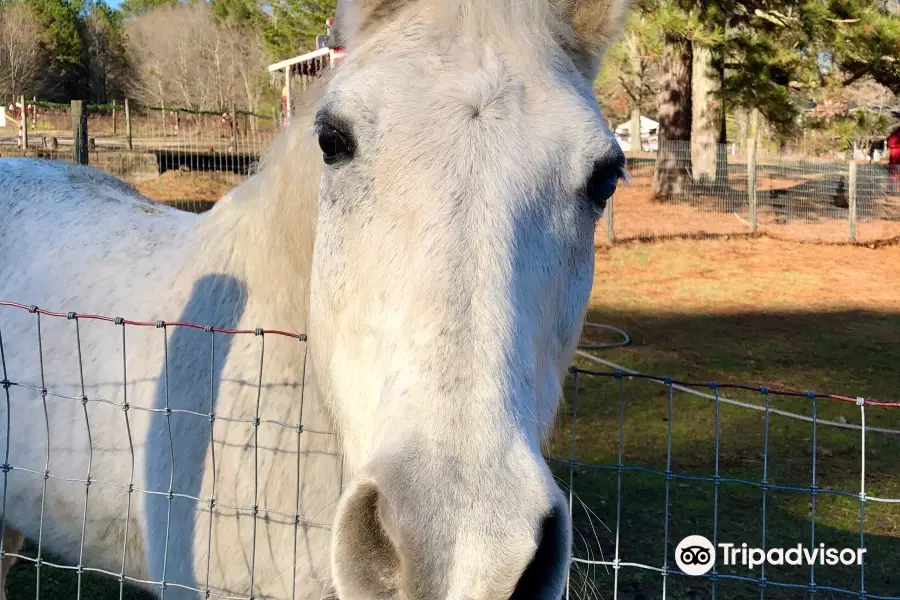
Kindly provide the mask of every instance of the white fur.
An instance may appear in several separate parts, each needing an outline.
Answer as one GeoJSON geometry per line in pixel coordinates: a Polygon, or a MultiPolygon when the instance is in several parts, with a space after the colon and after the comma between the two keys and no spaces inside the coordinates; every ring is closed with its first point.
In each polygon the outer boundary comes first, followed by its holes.
{"type": "MultiPolygon", "coordinates": [[[[261,598],[316,598],[336,590],[344,600],[370,598],[502,600],[509,597],[538,546],[543,519],[554,509],[556,552],[540,574],[547,588],[515,592],[543,600],[558,597],[568,560],[568,523],[564,502],[540,454],[580,329],[592,279],[594,214],[577,193],[595,161],[617,151],[583,75],[552,39],[554,13],[535,0],[504,11],[477,13],[477,2],[462,2],[450,16],[427,2],[405,6],[368,36],[358,36],[318,104],[350,122],[359,147],[353,162],[323,168],[308,113],[281,135],[263,169],[201,217],[151,203],[113,178],[88,168],[24,159],[0,160],[0,297],[49,309],[148,320],[186,321],[238,329],[264,327],[309,333],[309,347],[290,337],[216,334],[216,365],[211,366],[210,334],[197,330],[126,327],[124,376],[121,325],[80,319],[81,369],[73,321],[42,317],[39,355],[35,314],[0,307],[0,329],[9,380],[78,399],[83,375],[88,420],[80,401],[47,396],[50,477],[43,488],[48,449],[42,397],[26,387],[11,386],[6,525],[36,540],[42,523],[42,546],[76,563],[81,550],[85,485],[56,478],[85,479],[90,467],[83,565],[119,573],[125,544],[129,578],[169,582],[166,598],[195,597],[183,587],[209,589],[215,594],[261,598]],[[257,389],[262,341],[265,345],[262,390],[257,389]],[[282,425],[300,421],[301,397],[303,433],[282,425]],[[211,409],[215,411],[214,442],[209,444],[211,409]],[[210,542],[210,497],[216,501],[210,542]],[[211,408],[211,370],[217,396],[211,408]]],[[[5,439],[6,399],[0,394],[0,435],[5,439]]]]}

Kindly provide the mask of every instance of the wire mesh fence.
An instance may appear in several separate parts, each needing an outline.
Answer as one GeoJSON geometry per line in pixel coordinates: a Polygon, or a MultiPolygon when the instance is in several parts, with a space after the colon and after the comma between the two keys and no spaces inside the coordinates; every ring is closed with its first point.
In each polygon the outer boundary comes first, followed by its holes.
{"type": "Polygon", "coordinates": [[[719,145],[713,160],[702,161],[693,156],[690,142],[669,142],[661,145],[659,151],[628,156],[628,168],[633,180],[620,186],[598,230],[598,241],[620,241],[694,235],[737,235],[757,232],[786,239],[823,242],[871,242],[900,238],[900,170],[883,162],[852,162],[840,158],[822,159],[791,153],[762,150],[755,156],[750,156],[742,144],[719,145]]]}
{"type": "Polygon", "coordinates": [[[900,471],[894,458],[900,445],[900,403],[712,382],[688,382],[631,372],[573,367],[567,387],[568,408],[550,459],[560,483],[569,489],[575,536],[569,593],[570,598],[898,598],[896,550],[900,541],[900,471]],[[700,576],[687,576],[676,563],[677,544],[690,535],[703,535],[717,551],[710,571],[700,576]],[[864,550],[861,563],[825,561],[827,550],[864,550]],[[769,560],[748,565],[740,552],[758,548],[769,560]],[[769,551],[797,549],[794,557],[769,551]],[[726,562],[726,547],[739,551],[726,562]],[[819,549],[811,564],[806,556],[819,549]]]}
{"type": "MultiPolygon", "coordinates": [[[[687,382],[624,371],[601,371],[572,366],[565,387],[566,407],[546,456],[562,487],[568,491],[574,531],[573,556],[566,598],[790,598],[799,597],[897,599],[898,541],[900,522],[900,469],[895,456],[900,444],[900,403],[732,384],[687,382]],[[737,548],[831,548],[866,549],[861,564],[759,565],[751,569],[717,560],[708,575],[688,577],[675,564],[677,541],[694,533],[737,548]]],[[[164,416],[169,442],[151,450],[170,457],[172,469],[192,459],[177,456],[171,430],[176,420],[195,419],[206,424],[196,430],[206,442],[215,439],[217,423],[244,428],[246,451],[258,458],[260,428],[276,427],[296,441],[297,464],[287,473],[275,473],[301,487],[300,440],[307,435],[331,435],[305,426],[303,385],[297,386],[296,420],[272,419],[261,392],[267,385],[263,365],[274,359],[264,340],[273,336],[305,344],[305,336],[272,330],[229,330],[182,322],[139,322],[103,316],[53,312],[10,302],[0,302],[0,309],[34,321],[32,338],[11,340],[0,330],[3,398],[6,410],[2,508],[3,524],[12,500],[6,489],[11,477],[29,477],[40,486],[40,524],[36,538],[23,550],[0,549],[1,559],[12,557],[35,568],[28,595],[47,600],[75,597],[139,597],[132,584],[159,591],[188,588],[205,597],[237,598],[272,597],[261,590],[266,580],[253,572],[260,550],[257,533],[277,519],[293,532],[293,544],[278,551],[293,558],[295,578],[299,535],[304,526],[330,527],[299,511],[265,505],[274,499],[260,494],[263,477],[256,457],[246,476],[253,479],[252,498],[247,505],[228,505],[216,484],[210,497],[174,486],[174,475],[159,490],[142,484],[133,471],[129,480],[111,480],[95,466],[84,474],[55,471],[59,449],[52,442],[50,430],[30,432],[34,445],[44,447],[41,466],[19,465],[8,441],[22,410],[33,411],[49,423],[48,403],[72,402],[81,421],[70,425],[90,429],[96,405],[121,410],[128,451],[121,458],[134,464],[135,443],[127,420],[147,411],[164,416]],[[90,538],[89,506],[102,486],[112,486],[126,494],[125,511],[150,497],[171,507],[175,501],[193,503],[211,529],[215,511],[236,511],[251,521],[252,534],[229,549],[250,556],[242,589],[219,589],[207,581],[184,582],[174,577],[140,578],[124,536],[115,570],[96,565],[84,541],[90,538]],[[126,346],[135,329],[159,329],[163,355],[169,358],[167,332],[181,327],[209,337],[210,358],[208,409],[188,410],[178,406],[165,374],[176,367],[168,362],[158,384],[166,388],[165,406],[144,406],[128,400],[126,346]],[[48,318],[69,327],[79,367],[85,350],[80,332],[87,322],[120,330],[123,395],[116,398],[89,395],[83,379],[66,384],[44,374],[48,318]],[[258,372],[247,384],[259,390],[245,419],[216,413],[215,353],[233,335],[255,338],[259,354],[258,372]],[[48,554],[43,541],[59,539],[55,518],[77,518],[81,533],[71,557],[48,554]],[[9,365],[10,343],[40,360],[40,381],[23,380],[9,365]],[[84,507],[78,515],[53,515],[60,507],[48,497],[48,484],[70,482],[73,503],[84,507]],[[106,574],[106,587],[84,591],[83,579],[106,574]],[[59,579],[68,579],[72,593],[59,594],[59,579]]],[[[167,530],[164,551],[170,559],[204,551],[204,547],[175,548],[167,530]]],[[[238,466],[218,460],[213,452],[213,476],[221,479],[238,466]]],[[[302,380],[305,364],[296,365],[302,380]]],[[[300,506],[293,496],[286,504],[300,506]]],[[[25,595],[10,589],[13,598],[25,595]]]]}
{"type": "MultiPolygon", "coordinates": [[[[853,162],[837,157],[826,159],[769,150],[750,153],[744,143],[719,144],[715,152],[698,155],[689,142],[665,142],[656,151],[628,155],[630,182],[620,185],[598,228],[598,243],[681,236],[763,234],[786,239],[823,242],[875,242],[900,238],[900,168],[883,162],[853,162]]],[[[128,107],[111,105],[88,108],[89,163],[133,183],[152,198],[195,212],[206,211],[231,188],[241,183],[272,144],[282,127],[283,114],[261,115],[237,111],[217,113],[162,107],[146,107],[132,102],[128,107]]],[[[27,153],[59,160],[73,160],[72,117],[68,106],[41,104],[27,112],[27,153]]],[[[22,154],[21,139],[13,119],[0,134],[0,155],[22,154]]],[[[300,77],[304,88],[316,77],[304,74],[300,77]]]]}
{"type": "MultiPolygon", "coordinates": [[[[152,107],[129,101],[127,105],[87,106],[88,163],[134,184],[154,198],[194,212],[209,210],[215,200],[244,180],[272,144],[280,129],[280,114],[262,115],[234,109],[218,112],[194,110],[176,107],[152,107]]],[[[69,105],[41,103],[26,105],[25,118],[27,129],[24,150],[20,128],[22,111],[12,105],[7,126],[0,130],[0,156],[26,155],[73,162],[74,144],[72,109],[69,105]]]]}

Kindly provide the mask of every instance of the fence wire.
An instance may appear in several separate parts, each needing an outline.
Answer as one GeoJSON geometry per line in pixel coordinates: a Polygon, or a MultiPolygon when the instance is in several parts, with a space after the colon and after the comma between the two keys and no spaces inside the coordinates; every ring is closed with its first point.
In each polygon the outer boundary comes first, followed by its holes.
{"type": "MultiPolygon", "coordinates": [[[[126,113],[125,106],[104,106],[88,111],[88,163],[127,181],[152,198],[192,212],[202,212],[212,207],[214,201],[245,180],[272,145],[280,130],[280,113],[256,114],[232,108],[221,112],[200,111],[176,107],[153,107],[131,102],[126,113]]],[[[0,156],[25,155],[72,162],[74,154],[72,114],[66,106],[38,106],[36,111],[28,111],[27,149],[23,150],[15,120],[10,120],[5,130],[0,129],[0,156]]]]}
{"type": "Polygon", "coordinates": [[[890,240],[900,237],[900,171],[883,160],[851,162],[839,157],[821,158],[762,149],[752,158],[741,144],[720,144],[712,159],[703,160],[693,155],[690,142],[666,142],[654,153],[630,154],[627,159],[631,182],[620,186],[598,229],[598,243],[684,236],[762,234],[792,240],[836,243],[852,241],[862,243],[890,240]]]}
{"type": "Polygon", "coordinates": [[[900,497],[896,461],[881,454],[873,473],[872,456],[885,451],[895,456],[900,444],[900,429],[874,436],[867,423],[890,409],[900,409],[900,403],[714,382],[687,382],[645,374],[573,368],[568,397],[569,414],[549,459],[562,485],[568,488],[574,528],[573,558],[566,598],[791,598],[798,597],[898,599],[896,574],[900,497]],[[716,561],[708,574],[688,577],[673,561],[677,543],[689,535],[705,535],[717,549],[719,542],[760,549],[827,546],[868,550],[861,565],[759,566],[753,570],[716,561]],[[852,432],[824,419],[846,402],[858,410],[859,422],[852,432]],[[775,408],[786,403],[812,418],[801,417],[775,408]],[[722,394],[739,392],[750,402],[744,406],[722,394]],[[634,388],[642,382],[662,384],[661,389],[634,388]],[[850,462],[856,462],[856,473],[845,470],[850,462]],[[846,453],[835,468],[836,452],[846,453]],[[762,422],[753,418],[762,411],[762,422]]]}
{"type": "MultiPolygon", "coordinates": [[[[850,162],[839,152],[825,158],[774,150],[761,143],[759,151],[749,152],[746,140],[699,150],[688,142],[662,142],[654,152],[628,153],[631,183],[621,185],[609,205],[597,233],[599,243],[684,236],[764,234],[785,239],[831,243],[848,242],[867,243],[900,239],[900,166],[889,166],[885,160],[850,162]]],[[[124,106],[95,108],[88,116],[89,164],[124,179],[152,198],[196,213],[207,210],[230,189],[244,181],[272,145],[286,120],[279,110],[268,114],[250,114],[233,108],[218,114],[180,108],[148,107],[132,102],[126,118],[124,106]]],[[[27,154],[65,161],[73,160],[72,118],[66,106],[40,106],[28,113],[27,154]]],[[[291,66],[296,92],[306,88],[331,67],[327,56],[291,66]]],[[[15,122],[0,131],[0,156],[23,154],[15,122]]]]}
{"type": "MultiPolygon", "coordinates": [[[[566,384],[566,407],[546,456],[562,487],[568,490],[573,524],[573,555],[565,598],[793,598],[792,594],[896,600],[900,506],[900,467],[896,461],[900,431],[871,427],[873,420],[899,425],[900,403],[830,394],[825,395],[738,384],[688,382],[631,372],[591,370],[573,366],[566,384]],[[674,565],[673,552],[678,540],[689,534],[702,534],[713,540],[769,548],[797,545],[865,548],[868,552],[860,568],[816,567],[785,569],[764,565],[752,572],[717,564],[707,576],[688,577],[674,565]],[[849,424],[841,411],[845,405],[858,412],[859,424],[849,424]],[[723,395],[743,394],[744,405],[723,395]],[[657,386],[650,390],[637,387],[642,382],[657,386]]],[[[58,600],[53,591],[41,592],[49,577],[75,579],[78,599],[94,595],[84,590],[83,577],[102,573],[118,584],[118,597],[135,597],[129,584],[142,584],[160,590],[184,588],[212,598],[254,598],[258,523],[278,517],[293,527],[295,568],[300,527],[331,527],[300,514],[301,435],[332,435],[303,426],[304,386],[297,386],[297,422],[267,419],[263,399],[266,338],[273,335],[305,345],[298,375],[305,376],[306,335],[266,329],[233,330],[182,322],[143,322],[97,315],[56,312],[0,300],[0,309],[33,315],[36,356],[40,363],[40,381],[22,381],[8,368],[8,341],[0,329],[0,362],[6,410],[0,537],[6,532],[7,482],[12,472],[42,479],[41,522],[31,552],[0,549],[0,560],[11,557],[35,567],[35,599],[58,600]],[[251,563],[244,595],[224,594],[210,585],[208,563],[205,584],[195,587],[165,578],[170,549],[167,526],[162,581],[136,578],[131,567],[127,534],[122,541],[120,568],[115,572],[86,562],[85,550],[91,489],[109,485],[126,492],[126,524],[131,516],[136,494],[166,500],[170,516],[174,499],[187,500],[208,511],[211,532],[214,510],[229,510],[252,518],[251,563]],[[174,487],[175,444],[172,439],[172,420],[201,419],[208,422],[213,484],[226,466],[215,461],[215,423],[240,423],[250,428],[254,466],[252,505],[224,505],[215,493],[206,498],[174,487]],[[169,359],[167,330],[186,327],[208,334],[211,360],[209,411],[179,409],[169,404],[169,359]],[[256,399],[252,418],[239,418],[215,414],[215,356],[223,336],[251,336],[258,340],[259,364],[255,381],[256,399]],[[259,427],[274,426],[296,435],[296,473],[295,511],[260,505],[259,427]],[[121,330],[122,402],[86,395],[80,323],[104,322],[121,330]],[[165,365],[160,381],[165,391],[165,405],[157,408],[132,404],[128,398],[127,330],[135,328],[159,329],[165,365]],[[47,499],[47,485],[54,480],[84,485],[80,545],[76,565],[45,553],[45,519],[55,508],[47,499]],[[131,477],[126,481],[105,480],[92,471],[94,452],[88,406],[102,403],[122,410],[131,463],[131,477]],[[144,489],[135,483],[135,441],[129,417],[136,410],[164,415],[169,441],[158,451],[170,455],[172,471],[167,489],[144,489]],[[48,399],[80,403],[91,455],[85,475],[53,470],[48,399]],[[11,463],[10,434],[16,420],[10,395],[17,388],[32,396],[45,422],[46,454],[41,469],[11,463]],[[44,370],[45,336],[41,321],[50,317],[73,327],[80,379],[77,394],[48,386],[44,370]]],[[[208,535],[207,563],[211,556],[212,534],[208,535]]]]}
{"type": "MultiPolygon", "coordinates": [[[[35,599],[54,597],[41,594],[42,569],[50,568],[71,572],[77,579],[77,599],[83,598],[82,578],[89,573],[106,575],[119,581],[119,598],[125,597],[128,583],[156,587],[164,598],[166,588],[190,589],[209,598],[253,598],[258,524],[278,517],[293,525],[295,566],[300,527],[318,527],[330,529],[330,523],[316,521],[300,515],[301,471],[301,435],[331,435],[331,432],[311,429],[303,425],[304,389],[300,384],[297,398],[298,419],[295,423],[264,418],[261,412],[262,391],[268,385],[263,381],[266,336],[278,336],[296,340],[305,346],[306,335],[270,329],[243,330],[218,328],[185,322],[145,322],[104,316],[54,312],[12,302],[0,301],[0,307],[29,311],[35,318],[35,342],[40,368],[40,382],[18,381],[8,369],[7,349],[8,342],[0,330],[0,360],[6,412],[2,507],[0,514],[0,540],[6,533],[7,486],[10,472],[26,473],[43,480],[41,498],[41,518],[34,556],[0,549],[0,559],[10,557],[35,565],[35,599]],[[217,473],[222,467],[216,464],[215,447],[215,425],[222,422],[244,424],[252,428],[253,468],[253,504],[249,506],[228,505],[214,495],[205,499],[174,488],[176,458],[171,423],[174,418],[198,418],[208,422],[212,470],[212,490],[217,490],[217,473]],[[252,418],[229,417],[215,412],[216,391],[215,368],[217,341],[222,336],[253,336],[258,339],[259,359],[255,413],[252,418]],[[168,375],[170,369],[168,331],[177,328],[199,329],[208,335],[210,352],[209,412],[171,408],[168,375]],[[210,586],[209,578],[212,555],[212,532],[215,513],[224,510],[252,517],[252,540],[248,595],[235,596],[218,592],[210,586]],[[206,509],[209,513],[207,549],[206,586],[198,588],[166,579],[172,504],[177,499],[195,502],[198,509],[206,509]],[[125,531],[122,541],[121,569],[115,572],[84,563],[84,555],[91,487],[99,485],[113,486],[126,492],[125,531]],[[260,459],[259,430],[260,426],[274,426],[296,434],[296,510],[292,513],[261,505],[259,501],[260,459]],[[84,484],[84,498],[78,563],[74,565],[48,560],[44,555],[43,543],[48,481],[57,481],[84,484]],[[129,574],[129,533],[135,494],[166,499],[168,508],[162,581],[149,581],[129,574]],[[107,322],[121,329],[122,402],[87,395],[82,358],[83,352],[80,324],[86,321],[107,322]],[[164,387],[165,406],[157,408],[133,404],[128,400],[129,373],[126,358],[126,330],[130,328],[155,328],[161,331],[164,365],[161,383],[164,387]],[[77,402],[82,406],[90,453],[87,472],[83,478],[74,474],[51,471],[51,454],[50,417],[47,404],[47,398],[77,402]],[[130,456],[131,475],[128,481],[115,481],[98,478],[92,471],[94,453],[88,407],[93,404],[105,404],[123,410],[124,431],[130,456]],[[159,450],[170,455],[171,471],[168,488],[163,490],[142,488],[135,484],[135,442],[132,431],[131,416],[136,411],[165,415],[168,444],[159,450]],[[46,459],[42,471],[10,463],[10,443],[13,414],[10,389],[23,389],[40,399],[46,430],[46,459]],[[78,361],[80,394],[72,395],[48,387],[45,379],[42,324],[42,317],[68,320],[74,328],[78,361]]],[[[305,377],[305,347],[303,365],[297,365],[301,380],[305,377]]],[[[293,571],[295,590],[297,573],[293,571]]]]}

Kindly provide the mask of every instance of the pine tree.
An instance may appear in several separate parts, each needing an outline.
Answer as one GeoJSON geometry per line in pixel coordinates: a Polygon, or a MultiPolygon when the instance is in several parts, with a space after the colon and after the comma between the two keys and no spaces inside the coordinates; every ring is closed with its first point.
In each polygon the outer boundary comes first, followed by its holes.
{"type": "Polygon", "coordinates": [[[49,67],[43,81],[44,95],[52,99],[66,100],[77,97],[83,97],[86,91],[84,86],[86,71],[83,64],[84,48],[83,4],[77,0],[27,0],[27,4],[32,7],[41,23],[42,30],[41,41],[49,58],[49,67]]]}
{"type": "Polygon", "coordinates": [[[894,0],[721,0],[701,3],[694,0],[658,0],[651,5],[645,2],[643,9],[663,31],[666,44],[662,68],[664,76],[659,97],[660,145],[654,189],[658,198],[680,193],[696,179],[720,179],[725,157],[709,150],[723,140],[724,110],[757,110],[782,138],[796,131],[802,114],[818,91],[830,85],[848,85],[866,76],[900,93],[900,13],[894,0]],[[685,143],[693,142],[693,157],[685,156],[685,143]],[[675,158],[675,148],[664,148],[675,141],[680,156],[675,158]]]}
{"type": "Polygon", "coordinates": [[[182,0],[124,0],[121,4],[120,9],[124,16],[128,17],[132,17],[145,14],[153,9],[157,7],[177,4],[182,0]]]}
{"type": "Polygon", "coordinates": [[[285,59],[314,49],[316,36],[325,33],[325,21],[334,17],[336,0],[272,0],[272,18],[263,31],[267,47],[273,58],[285,59]]]}

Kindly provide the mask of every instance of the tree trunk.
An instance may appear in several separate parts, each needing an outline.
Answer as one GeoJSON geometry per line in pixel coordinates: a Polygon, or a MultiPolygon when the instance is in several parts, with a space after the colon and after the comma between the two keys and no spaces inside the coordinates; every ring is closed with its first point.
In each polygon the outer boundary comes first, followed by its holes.
{"type": "Polygon", "coordinates": [[[658,199],[665,199],[684,192],[690,183],[691,167],[690,145],[692,110],[691,82],[692,60],[691,44],[682,38],[667,33],[664,38],[665,44],[662,63],[660,89],[657,99],[659,118],[659,143],[653,187],[653,194],[658,199]]]}
{"type": "MultiPolygon", "coordinates": [[[[710,184],[723,181],[720,163],[727,164],[727,160],[719,145],[725,143],[722,134],[722,126],[724,122],[724,113],[720,99],[717,95],[721,87],[722,80],[720,66],[721,61],[717,60],[710,49],[699,45],[693,45],[691,154],[693,182],[700,184],[710,184]]],[[[723,176],[727,180],[727,172],[723,176]]]]}

